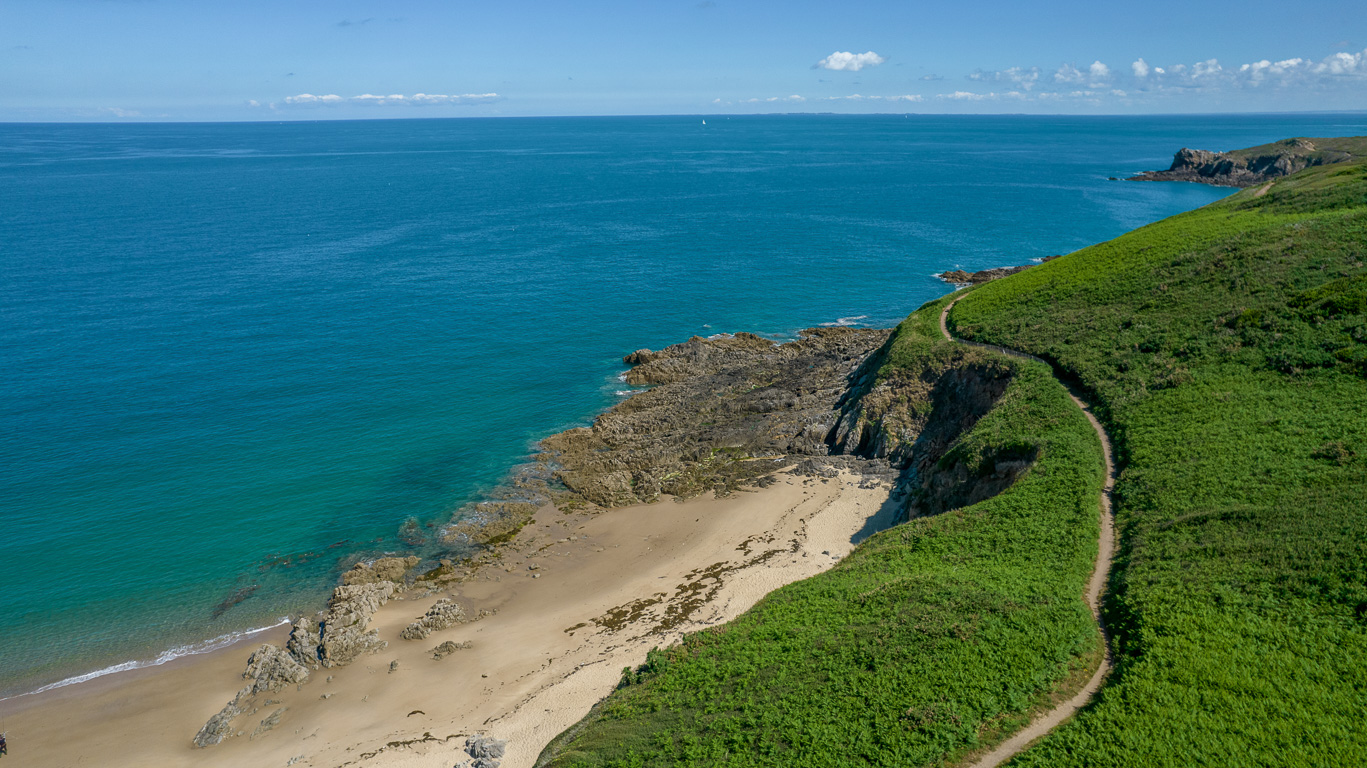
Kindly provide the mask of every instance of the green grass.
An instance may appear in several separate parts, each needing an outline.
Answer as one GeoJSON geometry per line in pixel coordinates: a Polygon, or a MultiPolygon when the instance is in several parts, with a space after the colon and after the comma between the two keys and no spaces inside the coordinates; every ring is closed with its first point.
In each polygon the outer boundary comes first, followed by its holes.
{"type": "Polygon", "coordinates": [[[1227,152],[1232,156],[1253,158],[1286,154],[1315,158],[1325,162],[1334,163],[1367,156],[1367,137],[1339,137],[1302,139],[1312,143],[1315,149],[1310,151],[1297,144],[1298,139],[1289,139],[1249,148],[1227,152]]]}
{"type": "Polygon", "coordinates": [[[1103,478],[1100,443],[1044,364],[1014,360],[942,341],[937,324],[943,300],[925,306],[901,325],[885,350],[877,379],[885,385],[907,378],[932,380],[949,370],[969,365],[1011,376],[1003,396],[941,459],[941,465],[960,464],[972,475],[990,473],[994,456],[1038,451],[1037,463],[1004,493],[970,507],[907,523],[873,536],[827,573],[782,588],[724,627],[692,634],[676,647],[653,651],[642,668],[625,671],[621,685],[585,719],[546,748],[541,766],[911,766],[944,764],[1015,729],[1056,690],[1084,678],[1100,662],[1100,635],[1081,597],[1097,549],[1097,498],[1103,478]]]}
{"type": "Polygon", "coordinates": [[[1012,763],[1016,766],[1367,766],[1367,380],[1367,166],[1357,164],[1319,167],[1280,180],[1261,198],[1251,190],[979,288],[957,305],[951,319],[958,335],[1028,351],[1051,360],[1093,394],[1117,446],[1122,472],[1115,491],[1122,546],[1107,611],[1120,655],[1118,670],[1095,703],[1012,763]]]}

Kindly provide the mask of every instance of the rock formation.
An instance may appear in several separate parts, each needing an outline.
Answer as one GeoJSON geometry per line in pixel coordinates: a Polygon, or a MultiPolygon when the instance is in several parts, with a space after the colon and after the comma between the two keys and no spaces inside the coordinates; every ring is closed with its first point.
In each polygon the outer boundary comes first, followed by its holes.
{"type": "Polygon", "coordinates": [[[465,612],[461,605],[448,598],[441,598],[429,609],[424,616],[409,625],[400,633],[400,637],[405,640],[414,640],[423,639],[432,633],[466,621],[465,612]]]}
{"type": "Polygon", "coordinates": [[[420,562],[419,557],[410,556],[405,558],[392,557],[380,558],[371,563],[358,563],[349,571],[343,574],[342,583],[347,586],[369,584],[385,581],[402,584],[406,573],[420,562]]]}
{"type": "Polygon", "coordinates": [[[364,654],[377,652],[387,647],[388,643],[379,639],[377,630],[366,630],[370,617],[395,593],[395,584],[385,581],[375,583],[339,586],[335,589],[322,623],[319,644],[319,658],[322,666],[330,667],[349,663],[364,654]]]}
{"type": "Polygon", "coordinates": [[[1183,148],[1176,153],[1170,168],[1164,171],[1149,171],[1130,178],[1136,181],[1187,181],[1222,186],[1245,187],[1256,185],[1315,166],[1344,162],[1362,154],[1367,148],[1367,141],[1360,137],[1327,139],[1293,138],[1257,147],[1229,152],[1216,152],[1183,148]]]}

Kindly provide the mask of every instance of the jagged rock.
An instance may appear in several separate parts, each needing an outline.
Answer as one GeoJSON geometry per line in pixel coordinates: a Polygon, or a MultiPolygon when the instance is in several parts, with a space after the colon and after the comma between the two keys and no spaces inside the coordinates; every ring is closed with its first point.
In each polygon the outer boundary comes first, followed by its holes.
{"type": "Polygon", "coordinates": [[[1228,152],[1216,152],[1183,148],[1176,153],[1170,168],[1164,171],[1149,171],[1130,178],[1137,181],[1187,181],[1222,186],[1246,187],[1260,184],[1310,167],[1345,162],[1362,155],[1361,137],[1314,139],[1298,137],[1256,147],[1228,152]]]}
{"type": "Polygon", "coordinates": [[[248,696],[265,691],[275,692],[281,690],[288,685],[299,685],[308,680],[311,671],[288,652],[271,644],[263,644],[249,658],[243,677],[251,680],[248,696]]]}
{"type": "Polygon", "coordinates": [[[451,641],[446,641],[432,649],[434,659],[440,660],[460,650],[471,648],[473,644],[469,641],[458,643],[451,641]]]}
{"type": "Polygon", "coordinates": [[[1022,265],[1018,266],[993,268],[970,273],[960,269],[941,273],[937,276],[945,282],[957,285],[976,285],[1012,275],[1029,268],[1035,265],[1022,265]]]}
{"type": "Polygon", "coordinates": [[[866,374],[865,361],[888,338],[885,330],[833,327],[805,330],[797,341],[781,344],[750,334],[693,339],[658,351],[640,350],[623,359],[635,367],[625,375],[628,383],[653,385],[598,417],[592,427],[572,429],[544,440],[542,464],[554,467],[553,478],[563,484],[569,498],[608,508],[652,501],[665,494],[684,499],[710,490],[724,494],[745,486],[804,457],[830,454],[826,439],[839,416],[842,397],[866,374]]]}
{"type": "Polygon", "coordinates": [[[251,738],[258,736],[271,730],[279,724],[282,718],[283,714],[287,711],[288,707],[282,707],[274,711],[260,722],[253,732],[251,738]]]}
{"type": "Polygon", "coordinates": [[[376,652],[387,647],[388,643],[379,639],[377,630],[366,631],[369,619],[395,592],[395,585],[387,580],[375,583],[339,586],[335,590],[322,623],[319,656],[322,666],[329,667],[346,664],[364,654],[376,652]]]}
{"type": "Polygon", "coordinates": [[[204,748],[218,744],[232,733],[232,720],[243,713],[239,705],[239,698],[235,698],[226,705],[221,711],[210,718],[193,739],[195,746],[199,748],[204,748]]]}
{"type": "Polygon", "coordinates": [[[465,747],[467,753],[477,759],[483,758],[487,759],[494,758],[500,758],[504,756],[507,742],[487,736],[474,736],[468,738],[465,747]]]}
{"type": "Polygon", "coordinates": [[[315,670],[320,666],[319,650],[320,638],[320,629],[313,621],[306,617],[302,617],[294,622],[286,647],[287,652],[300,664],[315,670]]]}
{"type": "Polygon", "coordinates": [[[389,672],[392,673],[398,670],[400,666],[400,662],[397,660],[392,660],[389,666],[389,672]]]}
{"type": "Polygon", "coordinates": [[[395,583],[402,583],[406,573],[421,561],[415,555],[401,558],[393,557],[381,558],[371,563],[358,563],[349,571],[343,574],[342,581],[343,585],[355,585],[370,584],[382,581],[387,581],[395,583]]]}
{"type": "Polygon", "coordinates": [[[441,598],[429,609],[423,617],[409,625],[400,633],[400,637],[405,640],[414,640],[423,639],[432,633],[466,621],[466,616],[463,607],[449,598],[441,598]]]}

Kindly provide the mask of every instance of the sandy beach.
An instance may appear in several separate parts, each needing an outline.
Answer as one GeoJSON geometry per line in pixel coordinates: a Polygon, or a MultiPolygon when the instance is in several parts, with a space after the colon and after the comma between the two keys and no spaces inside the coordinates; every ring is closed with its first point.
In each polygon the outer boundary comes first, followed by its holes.
{"type": "Polygon", "coordinates": [[[827,480],[781,474],[772,486],[719,499],[671,500],[592,513],[565,514],[548,505],[502,552],[502,557],[464,581],[432,594],[407,593],[383,606],[371,622],[390,647],[345,667],[318,670],[306,684],[272,695],[270,704],[235,721],[238,734],[206,750],[193,748],[192,736],[241,686],[246,657],[260,642],[284,643],[286,627],[225,650],[0,703],[11,750],[6,766],[453,766],[466,760],[465,737],[483,734],[508,741],[503,768],[531,766],[546,742],[576,721],[617,684],[623,668],[641,663],[650,648],[675,643],[682,634],[730,620],[776,588],[829,569],[861,539],[890,524],[894,516],[888,485],[861,489],[859,477],[846,474],[827,480]],[[455,598],[472,614],[496,611],[481,620],[452,627],[417,641],[400,640],[399,632],[441,597],[455,598]],[[438,661],[431,650],[446,640],[471,645],[438,661]],[[278,722],[267,730],[260,723],[278,712],[278,722]]]}

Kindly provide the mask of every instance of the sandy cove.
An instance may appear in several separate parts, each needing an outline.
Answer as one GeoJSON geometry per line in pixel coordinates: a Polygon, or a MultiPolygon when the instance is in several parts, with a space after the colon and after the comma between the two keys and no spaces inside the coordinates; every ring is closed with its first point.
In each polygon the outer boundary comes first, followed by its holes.
{"type": "Polygon", "coordinates": [[[721,498],[639,505],[586,514],[566,514],[548,505],[503,551],[501,559],[445,590],[420,597],[411,592],[384,605],[371,621],[390,647],[345,667],[319,670],[304,686],[272,695],[276,702],[236,721],[242,735],[205,749],[192,748],[192,736],[242,685],[241,672],[252,647],[263,640],[283,644],[287,627],[224,651],[0,703],[12,748],[6,766],[388,766],[448,768],[469,758],[463,751],[466,736],[484,734],[509,741],[503,768],[529,767],[549,740],[582,717],[618,683],[623,668],[641,663],[650,648],[675,643],[683,634],[734,618],[774,589],[828,569],[864,537],[891,524],[895,513],[887,485],[860,489],[860,477],[844,474],[827,481],[781,474],[773,486],[721,498]],[[455,626],[418,641],[399,640],[399,632],[443,595],[458,599],[472,616],[484,609],[498,612],[479,621],[455,626]],[[448,640],[472,645],[438,662],[430,650],[448,640]],[[278,725],[252,736],[259,722],[284,706],[278,725]]]}

